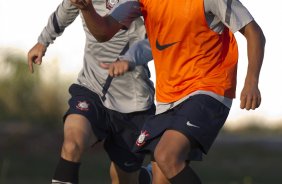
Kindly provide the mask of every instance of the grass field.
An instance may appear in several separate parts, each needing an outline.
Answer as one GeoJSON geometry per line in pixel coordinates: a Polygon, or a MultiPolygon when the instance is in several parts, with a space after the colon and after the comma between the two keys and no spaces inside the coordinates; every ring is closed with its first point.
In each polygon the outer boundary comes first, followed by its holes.
{"type": "MultiPolygon", "coordinates": [[[[282,136],[281,132],[267,132],[255,131],[239,133],[235,133],[223,131],[219,136],[207,157],[205,157],[203,162],[196,162],[192,163],[193,168],[198,172],[202,179],[204,184],[282,184],[282,136]]],[[[58,159],[60,144],[63,136],[59,133],[41,132],[36,131],[37,133],[8,134],[0,133],[0,184],[40,184],[49,183],[53,173],[54,168],[58,159]]],[[[96,149],[91,150],[86,153],[81,166],[80,178],[81,184],[109,184],[108,167],[109,161],[103,150],[101,145],[98,145],[96,149]]]]}

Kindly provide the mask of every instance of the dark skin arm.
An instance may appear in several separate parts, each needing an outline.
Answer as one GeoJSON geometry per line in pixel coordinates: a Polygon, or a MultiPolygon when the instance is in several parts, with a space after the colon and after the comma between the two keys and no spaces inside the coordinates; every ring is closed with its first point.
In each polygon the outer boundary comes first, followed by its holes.
{"type": "Polygon", "coordinates": [[[124,26],[110,16],[100,16],[96,11],[92,3],[92,0],[70,0],[72,3],[74,5],[81,10],[87,26],[91,34],[100,42],[104,42],[109,40],[124,26]]]}
{"type": "Polygon", "coordinates": [[[265,37],[261,29],[258,24],[254,21],[252,21],[239,31],[243,34],[247,41],[248,64],[247,72],[243,89],[242,90],[240,98],[241,102],[240,107],[242,109],[250,110],[251,109],[253,110],[259,107],[261,103],[261,96],[260,91],[258,86],[261,67],[263,62],[265,42],[265,37]]]}

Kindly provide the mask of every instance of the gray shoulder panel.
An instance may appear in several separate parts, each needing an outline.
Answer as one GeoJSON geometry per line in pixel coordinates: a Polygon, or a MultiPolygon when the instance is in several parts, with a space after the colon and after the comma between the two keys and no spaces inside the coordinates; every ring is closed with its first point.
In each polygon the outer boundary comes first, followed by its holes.
{"type": "Polygon", "coordinates": [[[122,0],[117,4],[116,4],[114,8],[109,12],[110,16],[111,16],[115,19],[121,24],[127,27],[138,17],[142,16],[138,0],[122,0]]]}
{"type": "Polygon", "coordinates": [[[221,32],[223,30],[224,26],[226,26],[234,33],[242,28],[254,19],[253,18],[252,16],[245,6],[238,0],[204,0],[204,5],[208,24],[209,24],[210,28],[217,32],[221,32]]]}

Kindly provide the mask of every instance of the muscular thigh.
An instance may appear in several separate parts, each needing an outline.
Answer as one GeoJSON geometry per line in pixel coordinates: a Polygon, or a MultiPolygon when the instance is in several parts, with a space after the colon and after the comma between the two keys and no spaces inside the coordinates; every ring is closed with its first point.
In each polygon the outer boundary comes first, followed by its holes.
{"type": "Polygon", "coordinates": [[[158,158],[162,157],[162,156],[167,158],[162,158],[165,160],[171,160],[172,162],[171,158],[176,158],[182,160],[186,160],[189,152],[191,149],[191,145],[189,140],[186,135],[185,135],[178,131],[174,130],[166,130],[162,136],[157,146],[156,147],[155,153],[158,158]]]}

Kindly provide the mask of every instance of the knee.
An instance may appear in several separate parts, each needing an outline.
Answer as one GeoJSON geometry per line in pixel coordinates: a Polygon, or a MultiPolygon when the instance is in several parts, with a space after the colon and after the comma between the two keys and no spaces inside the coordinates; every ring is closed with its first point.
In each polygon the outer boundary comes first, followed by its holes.
{"type": "Polygon", "coordinates": [[[83,119],[83,117],[75,115],[69,115],[66,120],[64,126],[64,140],[62,148],[62,156],[71,161],[79,159],[83,153],[85,149],[89,148],[91,146],[90,141],[95,141],[91,131],[90,123],[87,120],[83,119]]]}
{"type": "Polygon", "coordinates": [[[81,145],[79,145],[76,141],[69,139],[65,139],[62,148],[62,156],[66,159],[72,161],[79,161],[83,152],[83,149],[81,145]]]}
{"type": "Polygon", "coordinates": [[[162,168],[166,165],[170,163],[168,162],[172,162],[172,161],[169,154],[166,153],[168,152],[164,152],[156,150],[154,153],[154,156],[155,160],[160,168],[162,168]]]}
{"type": "Polygon", "coordinates": [[[162,171],[166,178],[170,178],[181,170],[185,165],[185,159],[181,159],[181,156],[180,156],[174,152],[173,151],[156,149],[155,153],[154,154],[155,160],[157,163],[161,171],[162,171]]]}
{"type": "Polygon", "coordinates": [[[156,150],[154,154],[154,156],[155,160],[162,171],[166,176],[166,171],[169,171],[170,168],[174,167],[175,163],[176,165],[175,157],[170,154],[167,152],[163,150],[164,151],[158,150],[156,150]]]}

